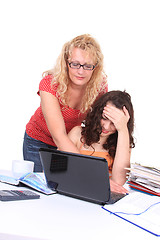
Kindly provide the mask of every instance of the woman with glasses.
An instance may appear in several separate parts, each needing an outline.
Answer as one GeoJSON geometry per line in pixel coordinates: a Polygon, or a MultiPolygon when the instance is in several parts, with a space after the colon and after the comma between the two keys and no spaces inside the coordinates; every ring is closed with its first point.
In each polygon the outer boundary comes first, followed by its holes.
{"type": "Polygon", "coordinates": [[[42,171],[42,168],[39,155],[39,148],[42,147],[55,148],[56,146],[60,150],[79,153],[78,149],[69,138],[67,134],[74,127],[81,124],[82,121],[85,117],[87,111],[98,96],[108,91],[108,88],[106,76],[103,71],[103,55],[99,45],[96,40],[89,35],[85,34],[77,37],[70,41],[64,44],[63,48],[54,68],[44,73],[44,76],[40,83],[38,94],[40,95],[41,103],[39,108],[35,112],[26,126],[25,137],[24,135],[23,151],[24,159],[34,161],[35,165],[34,171],[42,171]]]}

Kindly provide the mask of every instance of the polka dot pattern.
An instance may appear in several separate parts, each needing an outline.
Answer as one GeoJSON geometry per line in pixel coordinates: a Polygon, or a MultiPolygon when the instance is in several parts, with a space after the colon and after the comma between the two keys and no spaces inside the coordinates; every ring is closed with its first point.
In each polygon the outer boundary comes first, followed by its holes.
{"type": "MultiPolygon", "coordinates": [[[[41,105],[35,112],[26,126],[26,131],[29,136],[37,140],[39,140],[45,143],[50,145],[55,146],[55,144],[48,129],[46,122],[43,115],[41,105]]],[[[62,114],[65,124],[67,133],[75,126],[80,125],[85,116],[86,115],[79,112],[81,111],[67,107],[65,107],[59,102],[62,114]]],[[[42,79],[39,85],[39,89],[38,93],[39,95],[39,91],[44,91],[48,92],[57,97],[56,92],[57,94],[57,84],[55,84],[52,88],[51,85],[52,77],[53,76],[49,75],[42,79]]]]}

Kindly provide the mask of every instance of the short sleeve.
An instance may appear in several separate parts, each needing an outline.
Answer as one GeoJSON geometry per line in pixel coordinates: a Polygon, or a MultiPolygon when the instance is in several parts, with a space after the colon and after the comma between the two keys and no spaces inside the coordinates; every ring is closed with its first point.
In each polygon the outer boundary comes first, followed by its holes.
{"type": "Polygon", "coordinates": [[[47,75],[49,76],[44,77],[41,81],[39,85],[39,90],[37,93],[39,96],[39,91],[43,91],[50,93],[55,96],[56,96],[57,90],[57,86],[56,82],[55,84],[52,84],[52,82],[53,76],[51,75],[47,75]]]}

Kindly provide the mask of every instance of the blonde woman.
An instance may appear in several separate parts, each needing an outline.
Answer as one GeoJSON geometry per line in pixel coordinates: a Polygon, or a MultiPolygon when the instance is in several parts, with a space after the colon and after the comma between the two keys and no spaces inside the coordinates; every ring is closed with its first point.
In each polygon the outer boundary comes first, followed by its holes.
{"type": "Polygon", "coordinates": [[[26,126],[25,137],[24,135],[23,151],[24,159],[34,161],[35,165],[34,171],[42,171],[39,154],[39,147],[45,147],[52,148],[56,147],[60,150],[79,153],[78,149],[69,138],[67,134],[74,127],[80,125],[85,116],[87,111],[99,95],[108,91],[108,88],[106,76],[103,71],[103,55],[99,45],[95,39],[88,34],[84,34],[73,39],[65,44],[54,68],[51,70],[44,73],[44,77],[40,82],[38,95],[39,93],[41,101],[40,107],[36,111],[26,126]]]}

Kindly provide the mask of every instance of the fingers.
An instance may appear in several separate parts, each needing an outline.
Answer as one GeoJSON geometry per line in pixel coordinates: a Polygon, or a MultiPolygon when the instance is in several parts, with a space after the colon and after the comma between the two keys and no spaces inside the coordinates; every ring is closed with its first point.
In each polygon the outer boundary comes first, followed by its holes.
{"type": "Polygon", "coordinates": [[[103,112],[107,118],[113,122],[114,122],[114,121],[117,117],[116,109],[117,110],[115,107],[110,107],[112,106],[108,105],[104,108],[103,112]]]}
{"type": "Polygon", "coordinates": [[[124,105],[123,107],[123,111],[128,120],[130,119],[130,116],[128,111],[124,105]]]}
{"type": "Polygon", "coordinates": [[[110,180],[110,187],[112,192],[115,192],[124,194],[128,194],[129,193],[127,189],[126,189],[122,186],[118,184],[111,179],[110,180]]]}
{"type": "Polygon", "coordinates": [[[116,106],[110,105],[106,105],[104,108],[103,112],[108,119],[114,122],[116,120],[120,118],[124,118],[123,117],[127,120],[128,123],[130,117],[129,113],[125,106],[124,105],[122,110],[115,107],[116,106]]]}
{"type": "Polygon", "coordinates": [[[125,129],[126,129],[128,121],[129,121],[130,116],[128,112],[128,111],[124,105],[123,109],[119,109],[112,105],[108,104],[107,103],[106,107],[104,107],[103,113],[105,116],[107,118],[114,124],[118,132],[119,131],[125,129]]]}

